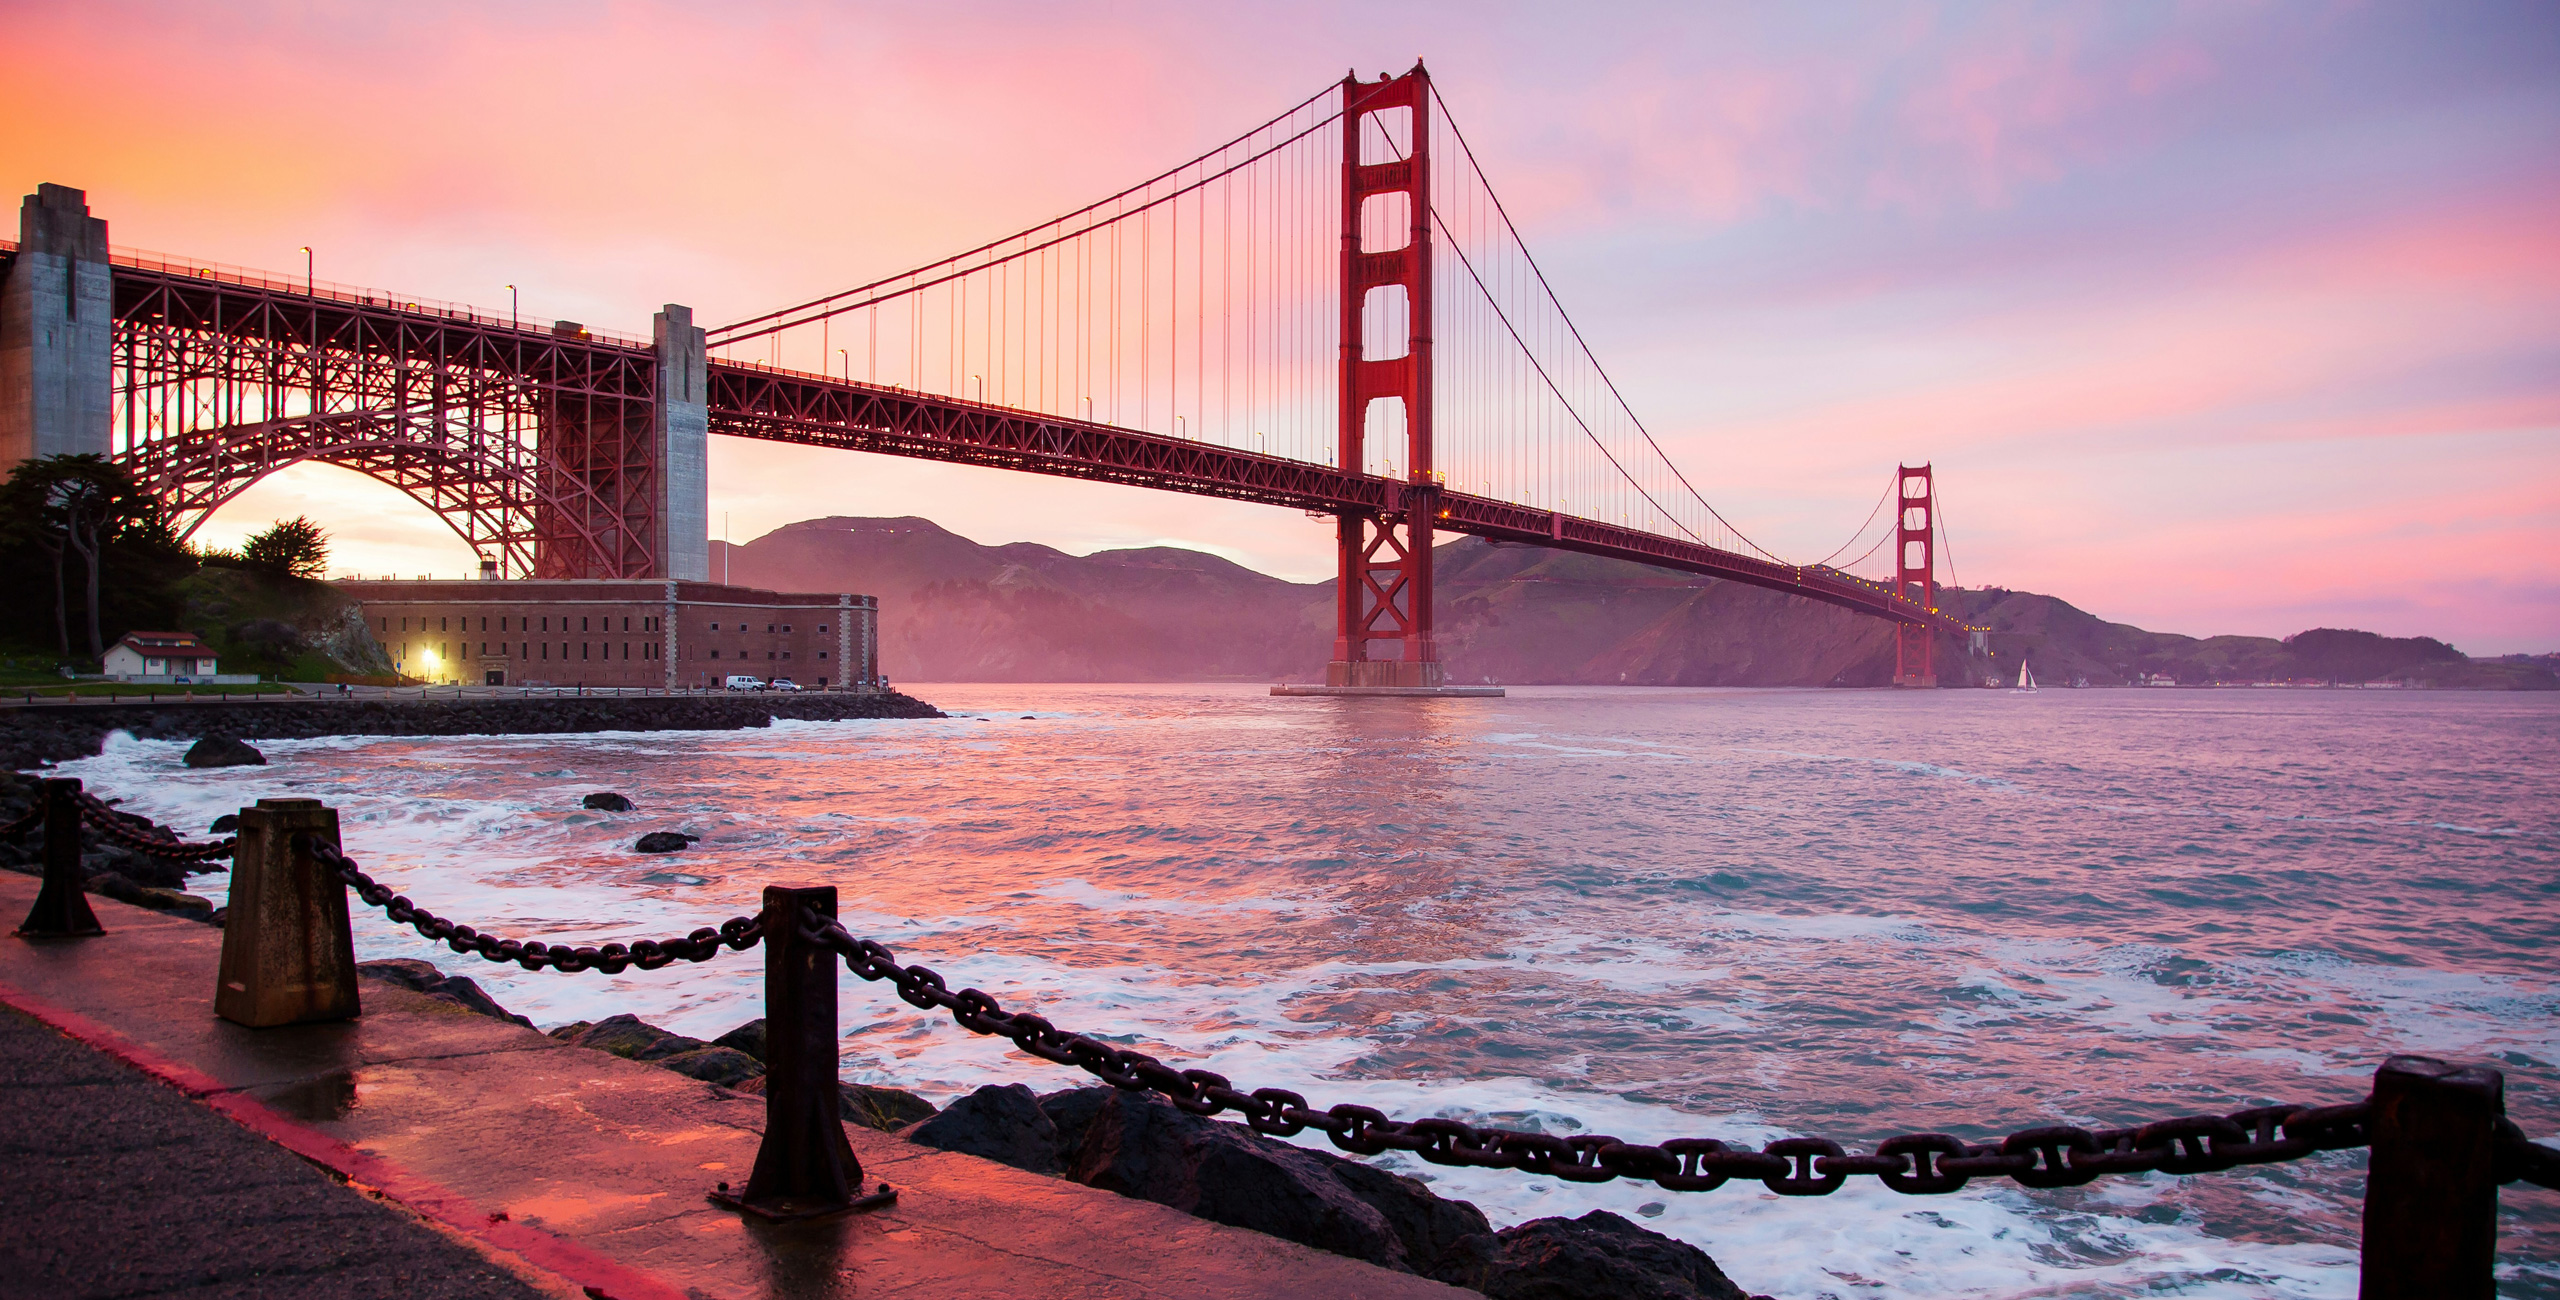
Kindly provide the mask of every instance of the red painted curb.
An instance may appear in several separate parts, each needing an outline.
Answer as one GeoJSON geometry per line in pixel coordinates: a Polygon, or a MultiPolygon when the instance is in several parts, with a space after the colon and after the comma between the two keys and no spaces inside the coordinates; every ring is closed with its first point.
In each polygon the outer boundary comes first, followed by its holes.
{"type": "Polygon", "coordinates": [[[11,1006],[175,1089],[256,1134],[467,1239],[523,1259],[582,1288],[592,1300],[689,1300],[684,1292],[548,1231],[489,1216],[467,1197],[384,1158],[357,1149],[315,1129],[292,1121],[189,1065],[159,1055],[100,1022],[0,981],[0,1004],[11,1006]]]}

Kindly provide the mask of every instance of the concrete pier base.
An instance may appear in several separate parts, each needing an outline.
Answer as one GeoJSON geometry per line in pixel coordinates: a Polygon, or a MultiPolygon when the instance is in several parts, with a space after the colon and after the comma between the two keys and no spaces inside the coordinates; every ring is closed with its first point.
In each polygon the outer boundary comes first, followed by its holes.
{"type": "Polygon", "coordinates": [[[1350,697],[1379,696],[1402,697],[1494,698],[1506,696],[1506,689],[1496,686],[1436,686],[1275,684],[1269,689],[1272,696],[1317,696],[1350,697]]]}

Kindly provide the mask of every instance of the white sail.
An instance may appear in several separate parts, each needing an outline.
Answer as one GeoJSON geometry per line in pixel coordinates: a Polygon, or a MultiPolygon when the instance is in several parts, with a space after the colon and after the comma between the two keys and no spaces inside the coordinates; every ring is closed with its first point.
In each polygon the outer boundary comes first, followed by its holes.
{"type": "Polygon", "coordinates": [[[2036,690],[2036,685],[2026,660],[2023,657],[2017,687],[2022,690],[2036,690]]]}

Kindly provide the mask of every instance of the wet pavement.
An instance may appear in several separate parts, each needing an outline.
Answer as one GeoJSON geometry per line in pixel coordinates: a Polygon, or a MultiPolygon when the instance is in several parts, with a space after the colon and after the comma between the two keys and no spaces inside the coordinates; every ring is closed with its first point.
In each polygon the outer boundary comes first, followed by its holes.
{"type": "Polygon", "coordinates": [[[0,1006],[0,1195],[0,1292],[30,1300],[65,1300],[144,1295],[195,1298],[274,1295],[362,1298],[536,1300],[559,1292],[528,1285],[461,1242],[324,1174],[321,1170],[185,1097],[182,1093],[15,1010],[0,1006]]]}
{"type": "MultiPolygon", "coordinates": [[[[763,1102],[650,1066],[559,1043],[539,1033],[374,980],[363,982],[364,1015],[357,1021],[250,1031],[212,1016],[220,930],[95,898],[107,936],[39,944],[0,936],[0,999],[142,1068],[177,1105],[345,1175],[523,1271],[615,1300],[1012,1296],[1258,1300],[1298,1297],[1456,1298],[1474,1294],[1068,1182],[854,1128],[847,1133],[871,1180],[896,1184],[899,1203],[876,1213],[780,1227],[746,1221],[705,1201],[716,1182],[745,1180],[763,1128],[763,1102]]],[[[69,1241],[114,1242],[129,1255],[184,1254],[211,1218],[195,1199],[233,1177],[215,1160],[179,1179],[146,1180],[122,1228],[37,1227],[10,1201],[8,1250],[71,1249],[69,1241]]],[[[9,1066],[13,1099],[39,1091],[47,1070],[86,1079],[100,1070],[76,1054],[9,1066]]],[[[37,891],[35,878],[0,872],[0,919],[22,915],[37,891]]],[[[122,1174],[110,1163],[83,1172],[76,1150],[63,1176],[110,1188],[122,1174]]],[[[251,1287],[203,1294],[327,1294],[331,1291],[251,1287]]],[[[334,1229],[321,1229],[303,1247],[327,1258],[334,1229]]],[[[244,1173],[238,1194],[254,1203],[264,1184],[244,1173]]],[[[440,1295],[405,1283],[368,1294],[440,1295]]],[[[133,1294],[146,1287],[39,1295],[133,1294]]],[[[93,1126],[118,1126],[112,1107],[93,1126]]],[[[485,1286],[452,1294],[510,1294],[485,1286]]]]}

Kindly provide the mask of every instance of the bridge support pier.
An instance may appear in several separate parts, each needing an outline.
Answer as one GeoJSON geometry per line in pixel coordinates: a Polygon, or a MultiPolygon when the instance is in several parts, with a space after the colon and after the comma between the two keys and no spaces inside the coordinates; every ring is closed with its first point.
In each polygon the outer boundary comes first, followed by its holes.
{"type": "Polygon", "coordinates": [[[1445,685],[1445,671],[1432,634],[1431,529],[1427,513],[1409,510],[1402,520],[1344,513],[1338,520],[1337,638],[1326,681],[1331,687],[1436,688],[1445,685]],[[1387,641],[1397,648],[1393,659],[1371,659],[1370,645],[1387,641]]]}
{"type": "Polygon", "coordinates": [[[60,454],[110,454],[114,291],[106,221],[88,214],[84,191],[47,183],[23,200],[18,251],[0,289],[0,476],[25,460],[60,454]]]}
{"type": "Polygon", "coordinates": [[[1341,278],[1339,468],[1355,474],[1363,469],[1369,412],[1374,402],[1394,401],[1402,405],[1406,475],[1399,503],[1383,514],[1346,511],[1337,516],[1337,636],[1324,687],[1273,687],[1274,694],[1502,694],[1497,687],[1448,687],[1433,632],[1432,549],[1442,490],[1433,469],[1429,78],[1420,62],[1405,74],[1364,83],[1354,76],[1344,82],[1341,278]],[[1389,300],[1401,293],[1408,335],[1401,356],[1369,357],[1364,334],[1372,295],[1389,300]],[[1368,199],[1399,195],[1408,223],[1399,246],[1377,250],[1363,247],[1363,211],[1368,199]],[[1364,161],[1363,140],[1395,138],[1383,122],[1368,130],[1372,115],[1406,110],[1403,157],[1390,145],[1378,161],[1364,161]],[[1398,646],[1394,659],[1371,659],[1370,647],[1385,641],[1398,646]]]}

